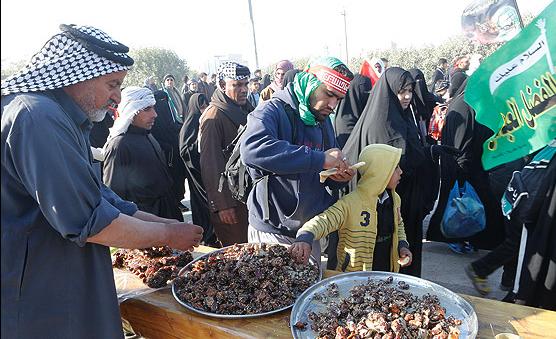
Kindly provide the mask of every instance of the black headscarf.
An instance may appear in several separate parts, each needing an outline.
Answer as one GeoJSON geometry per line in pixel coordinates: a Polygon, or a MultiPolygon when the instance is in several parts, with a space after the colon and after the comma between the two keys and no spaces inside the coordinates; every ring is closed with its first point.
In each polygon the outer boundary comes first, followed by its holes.
{"type": "MultiPolygon", "coordinates": [[[[387,69],[372,89],[367,103],[344,148],[344,152],[349,159],[351,163],[355,163],[362,149],[369,144],[388,144],[402,149],[402,165],[404,157],[409,168],[416,166],[423,160],[416,162],[404,156],[423,158],[423,150],[418,135],[418,131],[409,108],[404,111],[396,94],[408,84],[416,84],[409,72],[399,67],[392,67],[387,69]],[[408,152],[409,147],[413,148],[417,152],[408,152]]],[[[402,168],[406,173],[408,168],[402,168]]]]}
{"type": "Polygon", "coordinates": [[[451,82],[449,90],[449,94],[450,98],[454,98],[456,96],[456,92],[461,88],[463,83],[467,78],[468,76],[463,71],[459,70],[455,72],[454,73],[451,78],[451,82]]]}
{"type": "Polygon", "coordinates": [[[341,102],[338,107],[334,123],[334,127],[338,143],[340,147],[344,146],[365,107],[367,103],[372,86],[371,81],[368,77],[356,74],[351,82],[345,97],[341,102]]]}
{"type": "Polygon", "coordinates": [[[293,82],[295,75],[300,71],[297,69],[291,69],[286,72],[284,76],[283,81],[284,89],[289,83],[293,82]]]}
{"type": "Polygon", "coordinates": [[[412,103],[414,104],[420,117],[427,121],[430,120],[433,111],[436,104],[436,99],[433,94],[428,91],[424,75],[421,70],[415,68],[408,71],[416,81],[412,103]]]}
{"type": "Polygon", "coordinates": [[[263,89],[269,86],[271,82],[271,79],[269,74],[265,74],[262,79],[262,83],[261,88],[263,89]]]}

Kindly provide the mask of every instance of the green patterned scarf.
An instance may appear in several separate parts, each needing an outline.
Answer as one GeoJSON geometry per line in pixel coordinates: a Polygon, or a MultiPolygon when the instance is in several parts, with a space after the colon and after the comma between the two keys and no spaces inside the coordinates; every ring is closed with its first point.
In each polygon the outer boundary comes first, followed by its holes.
{"type": "Polygon", "coordinates": [[[304,124],[310,126],[315,126],[317,123],[314,115],[310,110],[310,104],[309,100],[310,96],[322,83],[314,74],[307,72],[312,67],[319,66],[324,66],[332,69],[337,66],[343,64],[339,59],[332,57],[324,57],[313,60],[309,63],[304,71],[296,74],[293,83],[294,92],[298,100],[300,117],[304,124]]]}

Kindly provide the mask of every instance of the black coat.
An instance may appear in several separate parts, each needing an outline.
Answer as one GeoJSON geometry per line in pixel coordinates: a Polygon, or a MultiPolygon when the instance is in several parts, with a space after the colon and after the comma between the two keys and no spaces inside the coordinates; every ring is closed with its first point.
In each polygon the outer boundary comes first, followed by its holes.
{"type": "Polygon", "coordinates": [[[140,210],[154,214],[161,217],[183,220],[182,215],[174,198],[175,194],[173,190],[174,183],[167,170],[165,158],[160,147],[154,138],[150,135],[149,131],[131,125],[126,133],[116,136],[107,142],[105,149],[106,155],[103,170],[104,183],[123,199],[136,203],[140,210]]]}
{"type": "Polygon", "coordinates": [[[204,94],[196,93],[191,96],[189,103],[187,116],[180,131],[179,138],[180,155],[185,165],[186,175],[189,185],[191,206],[193,223],[204,228],[203,238],[205,241],[209,239],[213,231],[210,222],[210,215],[206,190],[202,180],[200,162],[200,157],[198,149],[198,143],[199,121],[202,113],[200,109],[201,106],[208,105],[208,101],[204,94]]]}
{"type": "Polygon", "coordinates": [[[538,153],[533,160],[519,174],[519,178],[528,195],[522,198],[510,215],[511,219],[515,218],[527,228],[528,233],[524,260],[522,268],[518,294],[517,298],[525,301],[526,305],[556,310],[556,271],[553,266],[556,261],[556,191],[555,187],[556,181],[556,155],[553,154],[555,145],[549,146],[538,153]]]}
{"type": "Polygon", "coordinates": [[[483,143],[493,134],[489,129],[475,121],[475,112],[464,100],[466,82],[464,82],[457,95],[449,105],[445,123],[442,133],[442,144],[458,148],[463,153],[454,159],[449,156],[440,155],[440,173],[441,181],[439,198],[437,207],[430,221],[426,239],[437,241],[447,241],[452,242],[462,240],[469,240],[476,246],[480,248],[491,249],[495,247],[504,240],[504,228],[500,204],[501,195],[496,195],[492,189],[489,178],[489,173],[483,169],[481,161],[483,143]],[[457,178],[462,184],[465,179],[473,186],[485,208],[487,226],[485,230],[468,239],[445,239],[441,233],[440,225],[448,199],[449,193],[457,178]]]}
{"type": "Polygon", "coordinates": [[[429,91],[432,92],[434,91],[434,86],[438,80],[449,80],[447,79],[447,75],[442,69],[438,68],[437,68],[433,74],[432,78],[431,79],[431,83],[429,86],[429,91]]]}
{"type": "Polygon", "coordinates": [[[173,179],[175,185],[174,190],[176,194],[175,198],[178,203],[183,199],[185,191],[184,185],[185,179],[185,167],[179,156],[179,133],[182,125],[176,121],[169,107],[168,96],[163,90],[156,90],[154,94],[156,102],[155,109],[158,115],[151,132],[160,145],[162,149],[167,162],[168,171],[173,179]]]}

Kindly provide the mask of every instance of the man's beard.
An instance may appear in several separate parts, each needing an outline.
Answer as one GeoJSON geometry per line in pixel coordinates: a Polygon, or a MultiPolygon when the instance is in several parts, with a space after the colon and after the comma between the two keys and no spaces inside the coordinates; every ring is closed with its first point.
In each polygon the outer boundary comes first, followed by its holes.
{"type": "Polygon", "coordinates": [[[105,117],[108,110],[107,108],[102,108],[100,109],[88,112],[87,113],[88,118],[93,122],[98,122],[102,121],[105,117]]]}

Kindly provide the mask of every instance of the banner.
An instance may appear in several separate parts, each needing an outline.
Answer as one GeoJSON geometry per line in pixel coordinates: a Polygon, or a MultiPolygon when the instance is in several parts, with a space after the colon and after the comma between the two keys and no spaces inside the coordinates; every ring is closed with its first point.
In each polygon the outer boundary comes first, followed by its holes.
{"type": "Polygon", "coordinates": [[[515,37],[486,59],[474,73],[470,76],[465,94],[465,101],[476,110],[476,120],[494,131],[494,135],[486,141],[483,147],[482,163],[486,170],[517,159],[533,152],[545,146],[556,137],[556,69],[553,62],[556,58],[556,1],[552,1],[546,9],[515,37]]]}
{"type": "Polygon", "coordinates": [[[474,0],[471,4],[466,7],[463,12],[461,21],[464,32],[468,38],[484,44],[489,43],[505,42],[513,38],[520,30],[520,22],[515,0],[474,0]]]}

